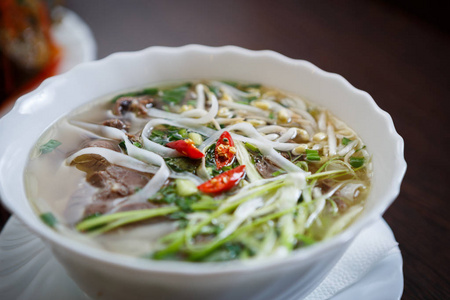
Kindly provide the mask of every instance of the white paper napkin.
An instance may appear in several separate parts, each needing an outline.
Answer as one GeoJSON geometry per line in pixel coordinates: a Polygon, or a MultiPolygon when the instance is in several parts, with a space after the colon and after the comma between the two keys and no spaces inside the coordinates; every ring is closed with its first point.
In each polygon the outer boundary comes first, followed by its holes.
{"type": "Polygon", "coordinates": [[[391,254],[398,251],[397,243],[390,229],[384,221],[381,219],[372,226],[364,230],[357,236],[352,244],[343,256],[322,283],[309,295],[304,300],[322,300],[329,299],[343,290],[357,282],[365,275],[379,262],[391,254]]]}
{"type": "MultiPolygon", "coordinates": [[[[8,222],[0,236],[0,295],[6,295],[6,299],[30,299],[29,295],[33,295],[33,300],[55,299],[74,300],[87,300],[88,298],[82,291],[78,289],[59,264],[53,257],[49,248],[13,216],[8,222]],[[48,280],[53,284],[42,284],[43,279],[48,280]]],[[[336,300],[359,299],[399,299],[399,297],[392,297],[392,288],[398,288],[397,283],[392,287],[383,283],[381,287],[387,291],[380,291],[380,285],[372,284],[381,276],[385,276],[387,281],[392,281],[402,275],[401,270],[396,272],[390,268],[382,268],[384,272],[375,273],[373,277],[367,278],[366,274],[373,273],[374,268],[380,267],[380,262],[394,253],[399,251],[394,237],[389,227],[384,221],[380,220],[369,228],[361,232],[340,260],[325,279],[305,300],[320,300],[329,299],[336,300]],[[365,282],[359,289],[355,287],[361,285],[361,277],[365,282]]],[[[292,299],[299,300],[295,295],[292,299]]]]}

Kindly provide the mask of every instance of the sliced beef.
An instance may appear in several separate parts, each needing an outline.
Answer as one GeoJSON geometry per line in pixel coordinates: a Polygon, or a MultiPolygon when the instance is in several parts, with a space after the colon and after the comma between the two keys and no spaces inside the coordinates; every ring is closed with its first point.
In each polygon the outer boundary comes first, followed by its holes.
{"type": "Polygon", "coordinates": [[[115,128],[126,131],[127,133],[128,129],[129,131],[130,125],[128,122],[118,119],[109,119],[103,122],[104,127],[105,126],[107,126],[115,128]]]}
{"type": "Polygon", "coordinates": [[[127,112],[134,112],[137,116],[142,117],[147,116],[147,109],[151,107],[154,100],[148,96],[144,96],[134,97],[126,96],[118,99],[117,100],[113,108],[113,113],[119,116],[123,115],[127,112]]]}
{"type": "Polygon", "coordinates": [[[78,169],[82,171],[87,173],[88,177],[91,173],[105,170],[107,167],[111,165],[105,158],[100,155],[96,154],[85,154],[77,157],[72,161],[71,165],[73,165],[78,169]]]}
{"type": "Polygon", "coordinates": [[[110,165],[104,170],[94,172],[88,175],[86,179],[93,186],[100,188],[100,191],[94,196],[94,200],[105,201],[127,196],[133,194],[138,189],[142,188],[149,180],[149,176],[139,172],[115,165],[110,165]]]}
{"type": "MultiPolygon", "coordinates": [[[[71,163],[80,170],[86,172],[86,181],[98,190],[92,195],[92,202],[86,207],[84,215],[86,216],[95,213],[105,213],[111,209],[110,202],[115,199],[125,197],[133,194],[139,189],[144,187],[151,178],[152,174],[143,173],[109,163],[106,159],[99,155],[95,154],[86,154],[78,157],[71,163]]],[[[150,206],[155,204],[149,204],[150,206]]]]}

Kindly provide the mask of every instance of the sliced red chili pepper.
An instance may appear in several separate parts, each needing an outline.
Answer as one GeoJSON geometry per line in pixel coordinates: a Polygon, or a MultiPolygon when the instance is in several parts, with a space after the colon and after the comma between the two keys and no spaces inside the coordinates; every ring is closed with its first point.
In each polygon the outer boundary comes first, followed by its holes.
{"type": "Polygon", "coordinates": [[[224,131],[219,138],[216,144],[215,151],[215,156],[216,166],[218,170],[219,170],[228,165],[232,164],[235,157],[236,149],[234,145],[234,142],[229,132],[224,131]]]}
{"type": "Polygon", "coordinates": [[[198,186],[197,188],[202,192],[215,194],[227,191],[229,190],[239,183],[239,182],[245,175],[245,165],[241,165],[233,169],[225,172],[198,186]]]}
{"type": "Polygon", "coordinates": [[[194,159],[199,159],[203,157],[204,157],[204,155],[200,150],[195,147],[194,143],[191,139],[188,139],[184,140],[179,140],[167,143],[166,146],[170,148],[174,149],[185,156],[194,159]]]}

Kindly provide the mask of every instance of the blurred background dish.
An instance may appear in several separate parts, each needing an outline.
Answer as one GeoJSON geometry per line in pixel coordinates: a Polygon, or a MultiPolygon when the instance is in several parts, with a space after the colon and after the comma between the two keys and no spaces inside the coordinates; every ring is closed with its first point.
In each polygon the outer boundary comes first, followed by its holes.
{"type": "Polygon", "coordinates": [[[51,76],[65,72],[80,63],[96,59],[96,44],[93,36],[88,26],[75,13],[60,6],[47,7],[44,1],[30,0],[19,1],[13,0],[3,0],[0,5],[0,12],[2,17],[0,23],[0,54],[1,58],[0,87],[0,116],[6,114],[11,108],[17,98],[38,86],[42,81],[51,76]]]}

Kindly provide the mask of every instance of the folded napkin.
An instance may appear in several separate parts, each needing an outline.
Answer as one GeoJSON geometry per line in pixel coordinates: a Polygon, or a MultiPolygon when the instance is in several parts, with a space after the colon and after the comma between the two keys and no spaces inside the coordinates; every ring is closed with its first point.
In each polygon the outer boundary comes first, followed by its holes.
{"type": "MultiPolygon", "coordinates": [[[[337,264],[319,286],[308,296],[305,300],[320,300],[329,299],[336,300],[359,299],[399,299],[403,288],[402,266],[396,241],[388,225],[381,219],[372,226],[361,232],[337,264]],[[394,254],[397,260],[384,261],[394,254]],[[373,271],[378,268],[378,272],[373,271]]],[[[40,239],[33,234],[19,221],[13,216],[8,222],[0,236],[0,295],[5,296],[1,299],[34,300],[62,299],[69,300],[88,300],[89,298],[76,286],[53,256],[49,248],[44,245],[40,239]]],[[[295,295],[288,300],[301,300],[295,295]]]]}
{"type": "MultiPolygon", "coordinates": [[[[318,287],[310,294],[304,300],[314,300],[335,299],[336,295],[355,284],[384,259],[394,254],[399,252],[398,245],[389,227],[384,220],[381,219],[370,227],[362,231],[355,239],[347,251],[328,275],[318,287]]],[[[401,279],[397,279],[400,285],[399,292],[390,290],[391,294],[400,293],[403,289],[403,282],[401,268],[401,260],[399,266],[393,266],[393,268],[398,267],[396,275],[401,277],[401,279]]],[[[369,299],[363,295],[355,295],[351,298],[342,297],[342,299],[369,299]]],[[[392,297],[392,295],[387,298],[379,297],[373,299],[398,299],[398,296],[392,297]]],[[[377,287],[382,289],[382,286],[377,287]]]]}

